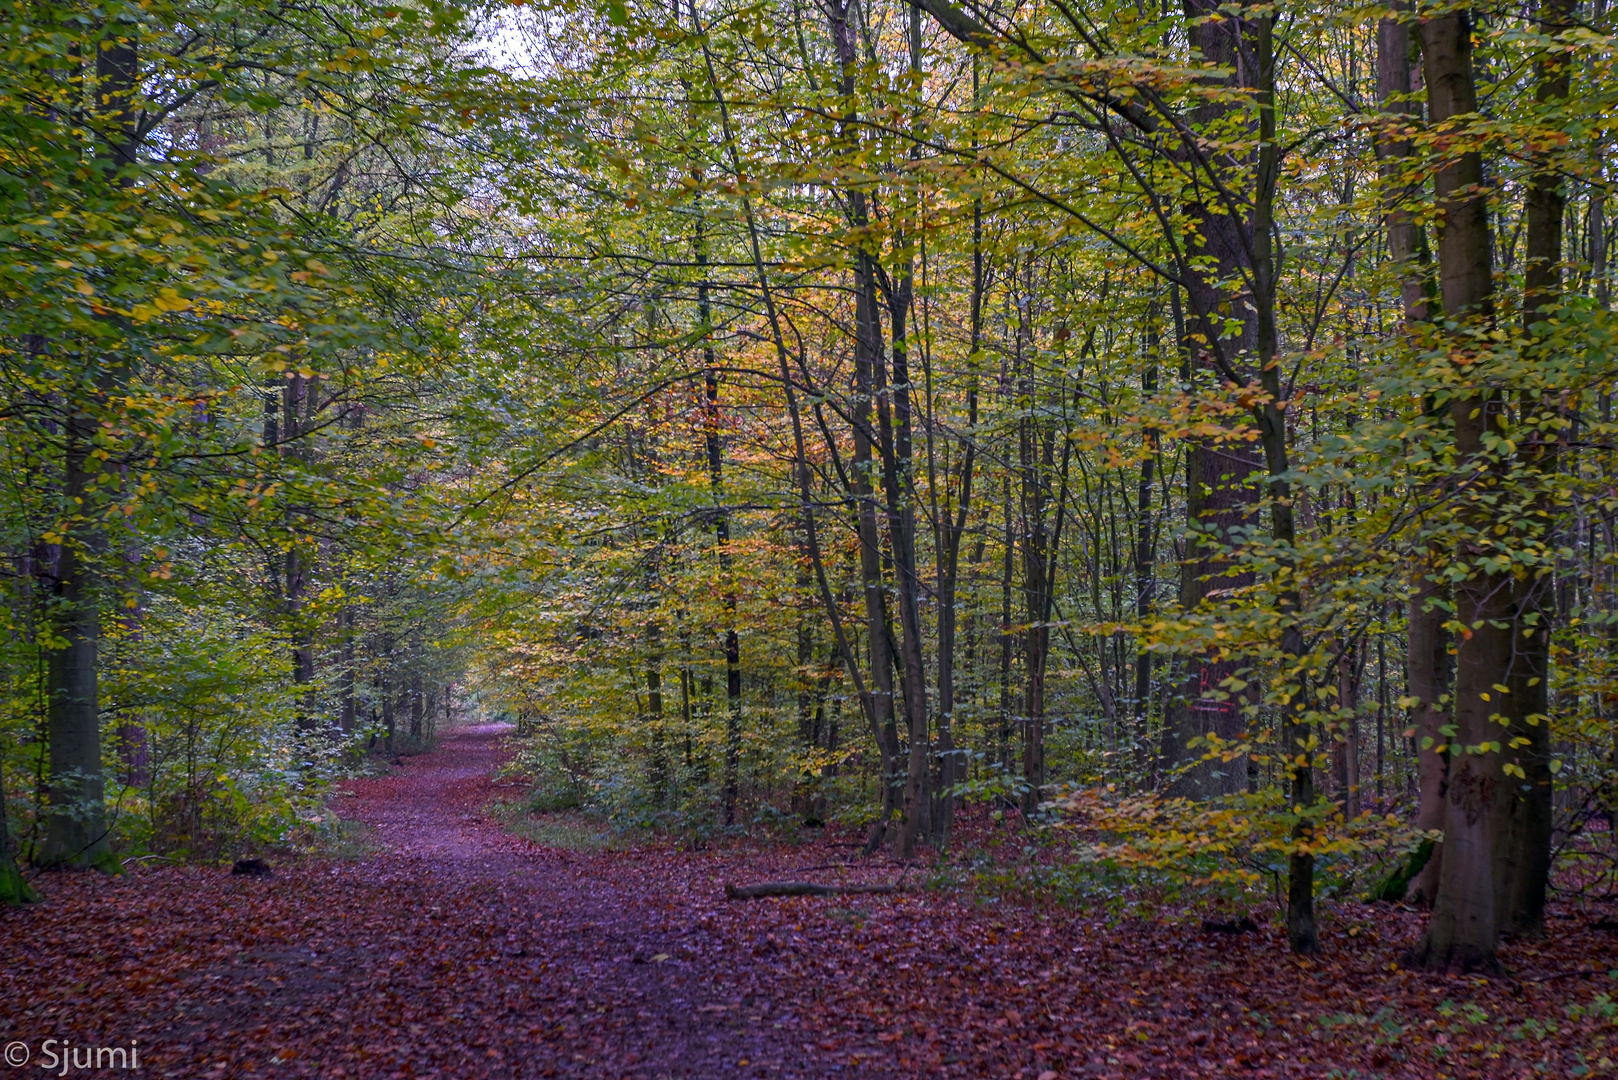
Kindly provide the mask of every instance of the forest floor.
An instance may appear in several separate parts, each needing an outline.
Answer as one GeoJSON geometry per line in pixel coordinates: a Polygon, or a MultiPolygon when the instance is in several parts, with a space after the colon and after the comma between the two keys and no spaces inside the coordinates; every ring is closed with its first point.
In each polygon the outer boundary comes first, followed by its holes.
{"type": "Polygon", "coordinates": [[[0,1040],[29,1046],[28,1074],[63,1049],[139,1045],[139,1075],[189,1077],[694,1078],[950,1077],[1043,1080],[1072,1077],[1566,1077],[1612,1075],[1618,1051],[1618,936],[1559,910],[1548,941],[1504,946],[1510,977],[1490,980],[1407,972],[1396,960],[1420,930],[1419,914],[1385,906],[1325,905],[1322,959],[1291,958],[1279,927],[1262,917],[1254,933],[1201,933],[1197,921],[1126,919],[1095,910],[989,901],[962,887],[843,897],[726,901],[724,884],[785,879],[892,881],[892,864],[841,866],[854,860],[836,833],[803,844],[583,851],[539,846],[508,833],[487,811],[500,798],[501,728],[461,729],[390,775],[351,783],[337,810],[374,830],[369,851],[357,859],[292,859],[261,880],[203,867],[145,868],[120,878],[55,874],[36,880],[48,903],[0,913],[0,1040]]]}

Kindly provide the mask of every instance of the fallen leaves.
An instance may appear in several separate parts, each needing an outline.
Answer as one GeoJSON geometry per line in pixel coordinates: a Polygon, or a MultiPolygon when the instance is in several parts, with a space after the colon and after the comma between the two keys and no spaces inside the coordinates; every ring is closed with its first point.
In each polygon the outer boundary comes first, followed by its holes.
{"type": "MultiPolygon", "coordinates": [[[[39,881],[49,904],[0,916],[0,1010],[6,1039],[70,1038],[76,1046],[139,1040],[150,1076],[615,1078],[940,1077],[1063,1080],[1070,1078],[1283,1077],[1596,1076],[1611,1073],[1618,944],[1583,918],[1556,918],[1549,941],[1508,944],[1501,953],[1515,977],[1494,981],[1406,972],[1395,961],[1422,923],[1415,911],[1323,903],[1325,956],[1306,966],[1290,962],[1281,930],[1260,913],[1246,933],[1198,933],[1196,924],[1110,918],[1105,913],[996,902],[961,891],[724,901],[724,880],[766,880],[807,864],[833,864],[834,834],[795,849],[738,847],[696,854],[660,849],[579,853],[532,847],[481,816],[498,750],[487,732],[460,735],[395,776],[356,784],[341,812],[372,824],[382,850],[362,860],[277,863],[273,878],[248,879],[194,866],[145,869],[121,880],[55,874],[39,881]]],[[[886,867],[838,866],[852,881],[886,867]]]]}

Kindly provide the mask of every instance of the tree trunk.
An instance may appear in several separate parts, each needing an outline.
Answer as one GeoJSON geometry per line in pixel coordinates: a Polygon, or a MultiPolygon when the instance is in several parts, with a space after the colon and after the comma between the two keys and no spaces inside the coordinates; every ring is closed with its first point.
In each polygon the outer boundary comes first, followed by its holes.
{"type": "MultiPolygon", "coordinates": [[[[64,425],[63,506],[67,519],[50,596],[52,631],[63,647],[46,650],[48,773],[45,789],[48,816],[43,844],[34,861],[39,866],[90,867],[116,873],[120,867],[110,848],[106,823],[97,675],[100,617],[97,560],[103,546],[102,533],[93,520],[92,444],[98,425],[78,401],[100,399],[121,379],[122,361],[112,360],[108,369],[94,375],[88,372],[64,425]]],[[[95,108],[109,170],[124,170],[135,164],[137,118],[134,110],[139,74],[135,27],[121,25],[105,39],[95,58],[95,108]]],[[[118,186],[128,186],[135,179],[126,172],[108,178],[118,186]]]]}
{"type": "Polygon", "coordinates": [[[423,735],[424,699],[423,685],[420,675],[416,674],[411,679],[408,689],[410,720],[410,737],[412,741],[412,748],[418,752],[421,748],[420,743],[423,735]]]}
{"type": "MultiPolygon", "coordinates": [[[[1154,609],[1156,588],[1154,488],[1158,449],[1158,434],[1148,430],[1137,484],[1136,535],[1134,548],[1135,614],[1138,623],[1144,625],[1154,609]]],[[[1153,666],[1153,658],[1150,649],[1137,647],[1135,661],[1135,681],[1133,699],[1134,738],[1144,738],[1149,723],[1153,666]]],[[[1148,320],[1144,343],[1149,357],[1148,366],[1142,374],[1142,397],[1149,401],[1157,394],[1159,335],[1156,324],[1157,312],[1153,311],[1148,320]]]]}
{"type": "MultiPolygon", "coordinates": [[[[1428,932],[1412,959],[1425,966],[1466,970],[1497,968],[1495,953],[1501,915],[1495,901],[1494,850],[1504,792],[1500,732],[1494,718],[1504,706],[1495,687],[1507,677],[1513,660],[1511,574],[1474,567],[1455,588],[1456,619],[1471,631],[1457,642],[1453,753],[1446,794],[1445,851],[1428,932]]],[[[1464,325],[1487,326],[1492,318],[1492,264],[1481,155],[1472,150],[1450,160],[1435,176],[1435,204],[1442,215],[1439,233],[1440,292],[1446,317],[1464,325]]],[[[1503,402],[1497,394],[1481,390],[1461,395],[1450,405],[1459,461],[1476,475],[1468,487],[1472,501],[1459,507],[1459,517],[1472,533],[1458,542],[1457,559],[1473,562],[1492,554],[1487,540],[1496,515],[1478,496],[1498,489],[1499,472],[1484,439],[1502,432],[1503,402]]],[[[1477,111],[1469,14],[1465,9],[1426,20],[1420,27],[1431,123],[1438,131],[1477,111]]],[[[1462,360],[1470,342],[1460,336],[1452,346],[1462,360]]]]}
{"type": "MultiPolygon", "coordinates": [[[[946,791],[964,776],[954,748],[954,714],[956,706],[955,655],[957,632],[957,595],[960,550],[970,512],[976,458],[979,415],[979,355],[982,333],[982,306],[985,284],[985,271],[982,244],[982,198],[974,200],[972,254],[973,280],[970,307],[969,370],[967,392],[968,429],[958,476],[958,504],[952,519],[946,504],[938,567],[938,673],[940,708],[938,741],[940,790],[946,791]]],[[[956,799],[950,794],[941,795],[934,821],[935,842],[941,849],[948,848],[956,799]]],[[[978,65],[974,59],[974,97],[978,84],[978,65]]]]}
{"type": "MultiPolygon", "coordinates": [[[[1417,767],[1418,795],[1417,827],[1425,831],[1443,830],[1446,815],[1448,770],[1451,756],[1442,728],[1449,722],[1449,709],[1439,700],[1448,693],[1449,634],[1444,628],[1445,613],[1438,603],[1444,590],[1432,577],[1430,562],[1420,566],[1409,607],[1407,667],[1408,693],[1415,701],[1412,711],[1417,767]]],[[[1435,897],[1443,855],[1443,843],[1435,843],[1426,862],[1408,884],[1406,899],[1413,903],[1431,905],[1435,897]]]]}
{"type": "MultiPolygon", "coordinates": [[[[830,587],[821,555],[811,493],[810,472],[803,431],[802,416],[795,393],[784,336],[763,259],[757,226],[749,199],[742,200],[749,238],[752,260],[771,333],[794,438],[794,461],[806,544],[836,645],[879,746],[883,738],[872,696],[868,690],[842,622],[836,600],[830,587]]],[[[730,124],[728,107],[705,44],[703,50],[711,89],[719,107],[726,149],[733,169],[740,177],[741,163],[730,124]]],[[[873,850],[885,833],[885,817],[867,842],[867,851],[873,850]]],[[[693,21],[700,37],[700,22],[693,6],[693,21]]],[[[841,28],[846,39],[846,12],[844,8],[841,28]]],[[[835,724],[828,743],[835,746],[835,724]]],[[[833,30],[840,28],[834,11],[833,30]]]]}
{"type": "Polygon", "coordinates": [[[708,257],[703,217],[698,216],[696,241],[696,260],[700,276],[698,286],[698,307],[704,343],[704,417],[705,445],[710,483],[716,502],[714,513],[715,538],[724,590],[723,602],[726,622],[722,639],[726,668],[726,711],[722,797],[722,820],[727,827],[735,824],[738,804],[742,725],[742,678],[740,666],[739,636],[735,624],[736,597],[731,579],[730,515],[723,501],[723,451],[718,375],[712,336],[712,318],[707,275],[708,257]]]}
{"type": "MultiPolygon", "coordinates": [[[[1255,415],[1263,449],[1271,499],[1271,536],[1282,553],[1296,550],[1296,528],[1290,482],[1285,478],[1290,469],[1286,422],[1283,408],[1276,306],[1278,281],[1274,250],[1274,206],[1280,166],[1275,123],[1275,79],[1274,14],[1263,14],[1255,20],[1251,39],[1258,66],[1256,84],[1260,139],[1253,220],[1255,251],[1253,274],[1259,380],[1267,398],[1255,415]]],[[[1292,840],[1305,848],[1289,855],[1287,930],[1292,951],[1302,954],[1318,952],[1319,942],[1313,903],[1314,857],[1306,848],[1314,840],[1313,826],[1304,818],[1293,827],[1292,840]]],[[[1307,750],[1308,734],[1300,715],[1303,694],[1293,695],[1283,712],[1281,736],[1289,782],[1289,801],[1295,813],[1313,806],[1316,800],[1313,764],[1307,750]]],[[[1302,630],[1294,615],[1303,605],[1294,585],[1287,586],[1279,598],[1282,655],[1288,663],[1300,662],[1305,652],[1302,630]]]]}
{"type": "Polygon", "coordinates": [[[903,820],[898,839],[898,857],[913,858],[918,837],[927,834],[931,795],[927,785],[930,753],[928,696],[920,617],[921,587],[916,561],[914,500],[909,496],[913,470],[913,406],[906,325],[913,285],[907,266],[896,281],[889,310],[892,328],[892,444],[884,446],[884,481],[890,542],[895,566],[896,592],[899,600],[901,668],[904,684],[904,702],[908,747],[903,820]]]}
{"type": "MultiPolygon", "coordinates": [[[[871,705],[873,722],[878,732],[882,793],[882,812],[865,847],[870,852],[880,845],[895,808],[897,741],[894,731],[894,661],[890,641],[880,533],[873,475],[877,465],[874,456],[873,402],[880,391],[878,377],[883,347],[873,261],[859,236],[854,254],[855,326],[855,400],[851,411],[854,445],[852,481],[858,509],[857,527],[871,677],[871,705]]],[[[836,0],[827,7],[832,40],[838,56],[841,94],[851,102],[855,91],[855,70],[859,62],[851,20],[855,10],[848,0],[836,0]]],[[[851,227],[862,231],[870,220],[865,193],[853,189],[847,193],[851,227]]],[[[859,151],[858,118],[851,110],[839,126],[839,134],[855,154],[859,151]]]]}
{"type": "MultiPolygon", "coordinates": [[[[1411,42],[1407,23],[1392,17],[1378,21],[1378,98],[1390,121],[1378,130],[1375,146],[1384,187],[1389,255],[1397,270],[1405,323],[1410,327],[1429,319],[1425,234],[1408,209],[1409,185],[1401,175],[1412,152],[1409,125],[1420,119],[1420,103],[1402,99],[1418,90],[1418,72],[1411,63],[1411,42]]],[[[1425,831],[1443,829],[1449,756],[1442,728],[1448,721],[1448,708],[1439,700],[1448,693],[1449,636],[1444,627],[1446,613],[1442,605],[1448,590],[1435,581],[1437,551],[1418,563],[1408,610],[1407,657],[1408,695],[1415,700],[1411,719],[1416,738],[1418,789],[1417,827],[1425,831]]],[[[1440,841],[1407,887],[1407,900],[1430,906],[1435,894],[1444,849],[1440,841]]]]}
{"type": "Polygon", "coordinates": [[[1344,641],[1340,647],[1337,664],[1338,707],[1343,710],[1340,733],[1336,744],[1335,777],[1337,788],[1338,804],[1345,816],[1351,819],[1358,816],[1360,807],[1359,753],[1357,702],[1359,653],[1358,642],[1344,641]]]}
{"type": "Polygon", "coordinates": [[[1000,721],[997,759],[1003,772],[1010,773],[1010,739],[1013,722],[1013,700],[1011,690],[1011,674],[1014,646],[1014,635],[1012,629],[1012,591],[1016,537],[1010,491],[1010,476],[1004,473],[1002,480],[1002,494],[1004,527],[1001,581],[1001,608],[999,626],[1000,721]]]}
{"type": "Polygon", "coordinates": [[[393,687],[391,675],[385,673],[379,677],[378,684],[384,731],[384,754],[390,758],[395,754],[395,724],[393,687]]]}
{"type": "MultiPolygon", "coordinates": [[[[1508,676],[1506,758],[1517,766],[1509,775],[1501,829],[1496,838],[1496,890],[1502,929],[1521,936],[1542,936],[1550,866],[1553,817],[1549,727],[1550,624],[1555,612],[1549,573],[1529,573],[1513,581],[1513,640],[1518,647],[1508,676]]],[[[1539,159],[1527,194],[1523,318],[1532,357],[1548,335],[1544,322],[1555,317],[1560,294],[1565,200],[1556,167],[1548,152],[1539,159]]],[[[1518,446],[1528,475],[1538,486],[1531,510],[1521,525],[1531,542],[1555,548],[1551,527],[1554,509],[1548,487],[1557,471],[1562,428],[1557,400],[1547,395],[1526,394],[1521,406],[1526,431],[1518,446]]],[[[1555,108],[1567,100],[1571,87],[1570,63],[1564,55],[1550,53],[1536,63],[1537,101],[1542,107],[1555,108]]],[[[1541,0],[1539,27],[1541,34],[1556,36],[1568,30],[1573,14],[1571,0],[1541,0]]]]}
{"type": "MultiPolygon", "coordinates": [[[[315,703],[313,699],[314,651],[313,637],[304,612],[311,566],[300,534],[305,526],[301,508],[289,505],[286,520],[288,545],[284,562],[284,611],[291,637],[292,674],[298,700],[298,722],[306,730],[313,725],[315,703]]],[[[285,382],[283,401],[282,441],[287,459],[308,463],[307,448],[303,444],[312,394],[308,379],[294,372],[285,382]]]]}
{"type": "Polygon", "coordinates": [[[41,899],[21,875],[16,859],[16,854],[9,826],[9,803],[2,775],[0,775],[0,905],[13,906],[37,902],[41,899]]]}
{"type": "Polygon", "coordinates": [[[647,720],[651,757],[650,778],[654,805],[660,807],[666,804],[669,771],[664,736],[664,705],[662,689],[662,665],[661,626],[655,619],[645,625],[648,655],[645,676],[647,688],[647,720]]]}
{"type": "Polygon", "coordinates": [[[46,795],[49,805],[44,843],[34,863],[52,867],[96,867],[110,872],[118,869],[109,844],[105,815],[98,690],[99,597],[93,561],[100,552],[101,535],[87,513],[95,498],[87,468],[95,422],[81,414],[69,417],[65,426],[64,508],[70,517],[59,552],[50,602],[54,635],[64,645],[46,650],[48,705],[49,768],[46,795]]]}
{"type": "Polygon", "coordinates": [[[339,616],[339,625],[342,636],[342,668],[339,691],[341,700],[339,721],[341,734],[347,735],[353,732],[357,720],[355,618],[352,606],[345,606],[339,616]]]}
{"type": "MultiPolygon", "coordinates": [[[[1227,378],[1256,355],[1258,326],[1251,312],[1252,295],[1232,296],[1227,282],[1253,280],[1252,254],[1256,232],[1243,206],[1234,205],[1210,189],[1210,175],[1188,191],[1186,209],[1202,246],[1197,255],[1212,256],[1215,268],[1206,272],[1182,266],[1192,316],[1180,330],[1193,377],[1227,378]],[[1241,319],[1236,336],[1222,334],[1220,313],[1226,310],[1241,319]]],[[[1220,549],[1231,542],[1233,530],[1250,523],[1256,492],[1249,479],[1264,467],[1261,456],[1247,442],[1194,440],[1187,446],[1187,518],[1202,537],[1188,539],[1188,557],[1181,574],[1181,606],[1194,610],[1218,590],[1243,587],[1253,582],[1251,573],[1233,571],[1220,549]]],[[[1245,725],[1238,701],[1219,699],[1222,682],[1234,675],[1239,663],[1208,655],[1189,657],[1182,694],[1165,715],[1164,772],[1181,770],[1169,793],[1199,799],[1246,790],[1246,770],[1203,760],[1203,750],[1187,748],[1191,740],[1213,734],[1229,742],[1241,738],[1245,725]]],[[[1207,0],[1185,0],[1185,15],[1197,21],[1186,31],[1203,58],[1233,72],[1222,84],[1232,87],[1246,66],[1243,44],[1252,34],[1255,21],[1218,16],[1218,5],[1207,0]]],[[[1201,132],[1226,122],[1235,105],[1229,100],[1213,100],[1193,110],[1192,123],[1201,132]]],[[[1226,165],[1215,156],[1203,172],[1226,165]]]]}
{"type": "MultiPolygon", "coordinates": [[[[1406,324],[1425,322],[1428,316],[1425,233],[1407,207],[1412,192],[1402,174],[1412,153],[1411,125],[1420,120],[1421,105],[1407,98],[1420,87],[1411,60],[1411,43],[1407,23],[1397,18],[1379,19],[1377,65],[1379,106],[1389,119],[1377,129],[1374,145],[1382,181],[1390,261],[1396,266],[1406,324]]],[[[1406,3],[1395,4],[1395,11],[1406,10],[1406,3]]]]}

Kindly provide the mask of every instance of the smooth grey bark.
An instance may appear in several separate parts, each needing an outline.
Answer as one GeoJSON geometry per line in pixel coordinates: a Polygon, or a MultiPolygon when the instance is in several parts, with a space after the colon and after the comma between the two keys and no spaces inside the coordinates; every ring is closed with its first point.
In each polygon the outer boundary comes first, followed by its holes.
{"type": "MultiPolygon", "coordinates": [[[[1182,197],[1201,249],[1194,254],[1212,257],[1215,266],[1206,273],[1187,267],[1185,292],[1193,317],[1184,321],[1182,341],[1193,379],[1220,378],[1251,363],[1259,348],[1253,261],[1257,229],[1243,207],[1236,206],[1214,185],[1239,164],[1215,155],[1190,171],[1195,180],[1182,197]],[[1220,334],[1218,313],[1227,308],[1238,319],[1234,333],[1220,334]],[[1232,296],[1225,282],[1248,282],[1244,295],[1232,296]]],[[[1252,573],[1235,570],[1223,553],[1237,529],[1251,525],[1257,493],[1251,479],[1265,467],[1260,453],[1246,442],[1192,440],[1186,450],[1187,521],[1197,532],[1189,538],[1180,583],[1180,605],[1194,610],[1222,590],[1252,585],[1252,573]]],[[[1206,655],[1188,657],[1183,685],[1165,712],[1164,771],[1179,773],[1168,789],[1171,794],[1201,799],[1246,790],[1246,770],[1204,759],[1204,752],[1187,744],[1213,734],[1230,743],[1241,739],[1246,727],[1239,701],[1222,697],[1221,684],[1236,673],[1239,663],[1206,655]]],[[[1230,71],[1228,76],[1203,80],[1211,87],[1232,88],[1252,81],[1250,40],[1255,20],[1215,17],[1219,5],[1211,0],[1184,0],[1188,35],[1201,57],[1230,71]]],[[[1236,107],[1228,98],[1211,98],[1190,112],[1190,125],[1199,132],[1226,121],[1236,107]]]]}
{"type": "MultiPolygon", "coordinates": [[[[121,382],[122,360],[112,359],[99,372],[88,373],[64,423],[63,506],[67,521],[48,600],[53,635],[62,645],[46,650],[48,770],[45,792],[48,812],[44,840],[34,860],[36,866],[91,867],[114,873],[120,868],[111,850],[106,819],[97,673],[100,632],[100,578],[97,564],[105,545],[103,532],[93,519],[94,493],[91,450],[99,426],[89,407],[121,382]]],[[[101,137],[97,154],[111,181],[123,187],[133,181],[127,170],[135,161],[136,122],[135,101],[139,79],[138,54],[132,27],[113,23],[95,58],[95,114],[101,137]]]]}
{"type": "MultiPolygon", "coordinates": [[[[1407,22],[1397,17],[1378,20],[1378,105],[1388,118],[1378,129],[1374,145],[1383,183],[1389,257],[1396,267],[1406,327],[1422,323],[1430,318],[1425,233],[1408,208],[1409,186],[1403,175],[1413,154],[1412,129],[1421,117],[1421,104],[1411,98],[1420,86],[1419,68],[1411,64],[1412,43],[1407,22]]],[[[1450,756],[1442,729],[1449,721],[1449,710],[1442,700],[1448,694],[1449,634],[1445,629],[1447,589],[1436,578],[1438,552],[1428,551],[1416,562],[1407,614],[1406,667],[1417,758],[1418,793],[1417,826],[1424,831],[1443,830],[1450,756]]],[[[1417,874],[1409,880],[1406,899],[1430,906],[1435,895],[1444,849],[1439,841],[1417,874]]],[[[1403,13],[1408,6],[1399,4],[1394,11],[1403,13]]]]}
{"type": "MultiPolygon", "coordinates": [[[[1417,702],[1412,708],[1416,742],[1418,801],[1416,824],[1423,831],[1443,830],[1446,813],[1449,754],[1442,729],[1449,719],[1449,710],[1440,700],[1448,693],[1449,635],[1444,626],[1446,611],[1439,605],[1444,589],[1435,581],[1430,559],[1418,565],[1407,630],[1407,666],[1408,694],[1417,702]]],[[[1406,897],[1411,902],[1430,906],[1435,896],[1442,859],[1442,842],[1437,842],[1420,871],[1409,881],[1406,897]]]]}
{"type": "MultiPolygon", "coordinates": [[[[1494,854],[1504,787],[1503,754],[1485,748],[1499,739],[1497,685],[1507,677],[1513,660],[1511,574],[1474,569],[1455,588],[1455,618],[1472,632],[1456,642],[1454,746],[1446,793],[1445,850],[1427,935],[1409,959],[1422,967],[1496,970],[1496,947],[1501,918],[1495,895],[1494,854]]],[[[1492,253],[1481,155],[1471,150],[1447,159],[1434,178],[1435,204],[1441,216],[1438,235],[1440,293],[1445,316],[1463,327],[1452,346],[1462,355],[1470,346],[1465,327],[1487,327],[1493,319],[1492,253]]],[[[1477,111],[1470,12],[1462,9],[1425,20],[1419,27],[1431,124],[1437,129],[1452,127],[1477,111]]],[[[1467,470],[1468,491],[1484,494],[1497,485],[1499,471],[1484,439],[1503,432],[1504,402],[1498,394],[1480,390],[1460,395],[1451,405],[1458,459],[1467,470]]],[[[1462,522],[1475,532],[1457,544],[1456,559],[1469,560],[1484,556],[1494,512],[1475,495],[1457,511],[1462,522]]]]}
{"type": "MultiPolygon", "coordinates": [[[[1549,572],[1513,578],[1513,640],[1517,648],[1508,679],[1506,756],[1514,758],[1522,776],[1510,776],[1503,813],[1504,824],[1496,837],[1496,894],[1502,930],[1521,936],[1542,937],[1550,869],[1553,820],[1553,783],[1549,729],[1550,634],[1556,606],[1551,600],[1555,581],[1549,572]]],[[[1526,251],[1523,316],[1530,360],[1544,350],[1560,297],[1565,194],[1550,152],[1539,154],[1526,197],[1526,251]]],[[[1526,430],[1517,450],[1529,476],[1539,486],[1522,527],[1530,531],[1530,539],[1555,547],[1551,531],[1554,511],[1546,486],[1559,469],[1561,434],[1559,404],[1552,395],[1525,393],[1519,407],[1526,430]]],[[[1554,109],[1567,101],[1571,92],[1571,65],[1565,55],[1546,53],[1535,62],[1536,99],[1541,108],[1554,109]]],[[[1571,0],[1540,0],[1539,31],[1552,37],[1569,29],[1574,15],[1571,0]]]]}
{"type": "MultiPolygon", "coordinates": [[[[100,550],[100,534],[81,511],[70,510],[73,520],[61,544],[50,599],[53,633],[62,644],[47,651],[47,723],[49,743],[46,791],[49,812],[43,845],[34,861],[41,866],[114,868],[104,808],[105,795],[99,717],[98,672],[100,601],[93,562],[100,550]]],[[[68,418],[65,434],[67,443],[63,491],[68,508],[86,505],[94,499],[86,467],[94,423],[81,415],[68,418]]]]}

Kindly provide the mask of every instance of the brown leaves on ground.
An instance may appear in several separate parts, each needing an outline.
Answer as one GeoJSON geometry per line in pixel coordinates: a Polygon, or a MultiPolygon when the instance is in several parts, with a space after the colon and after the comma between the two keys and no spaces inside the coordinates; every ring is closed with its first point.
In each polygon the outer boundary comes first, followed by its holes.
{"type": "Polygon", "coordinates": [[[1349,904],[1328,908],[1322,961],[1290,958],[1280,929],[1262,921],[1256,934],[1199,933],[1196,924],[1119,923],[1093,912],[983,903],[960,891],[726,902],[724,883],[805,877],[830,881],[892,880],[892,867],[844,868],[849,852],[830,844],[692,853],[664,849],[585,854],[534,847],[503,832],[479,812],[496,795],[487,776],[499,759],[496,730],[464,732],[392,777],[356,783],[341,811],[374,826],[381,851],[362,860],[280,863],[266,880],[199,868],[145,869],[120,880],[57,874],[38,881],[50,903],[0,915],[0,1036],[37,1046],[48,1037],[84,1046],[139,1043],[145,1075],[193,1077],[949,1077],[1053,1080],[1063,1077],[1568,1077],[1612,1074],[1618,938],[1581,918],[1555,918],[1547,942],[1507,944],[1502,954],[1514,977],[1492,981],[1401,971],[1394,961],[1422,924],[1417,913],[1349,904]]]}

